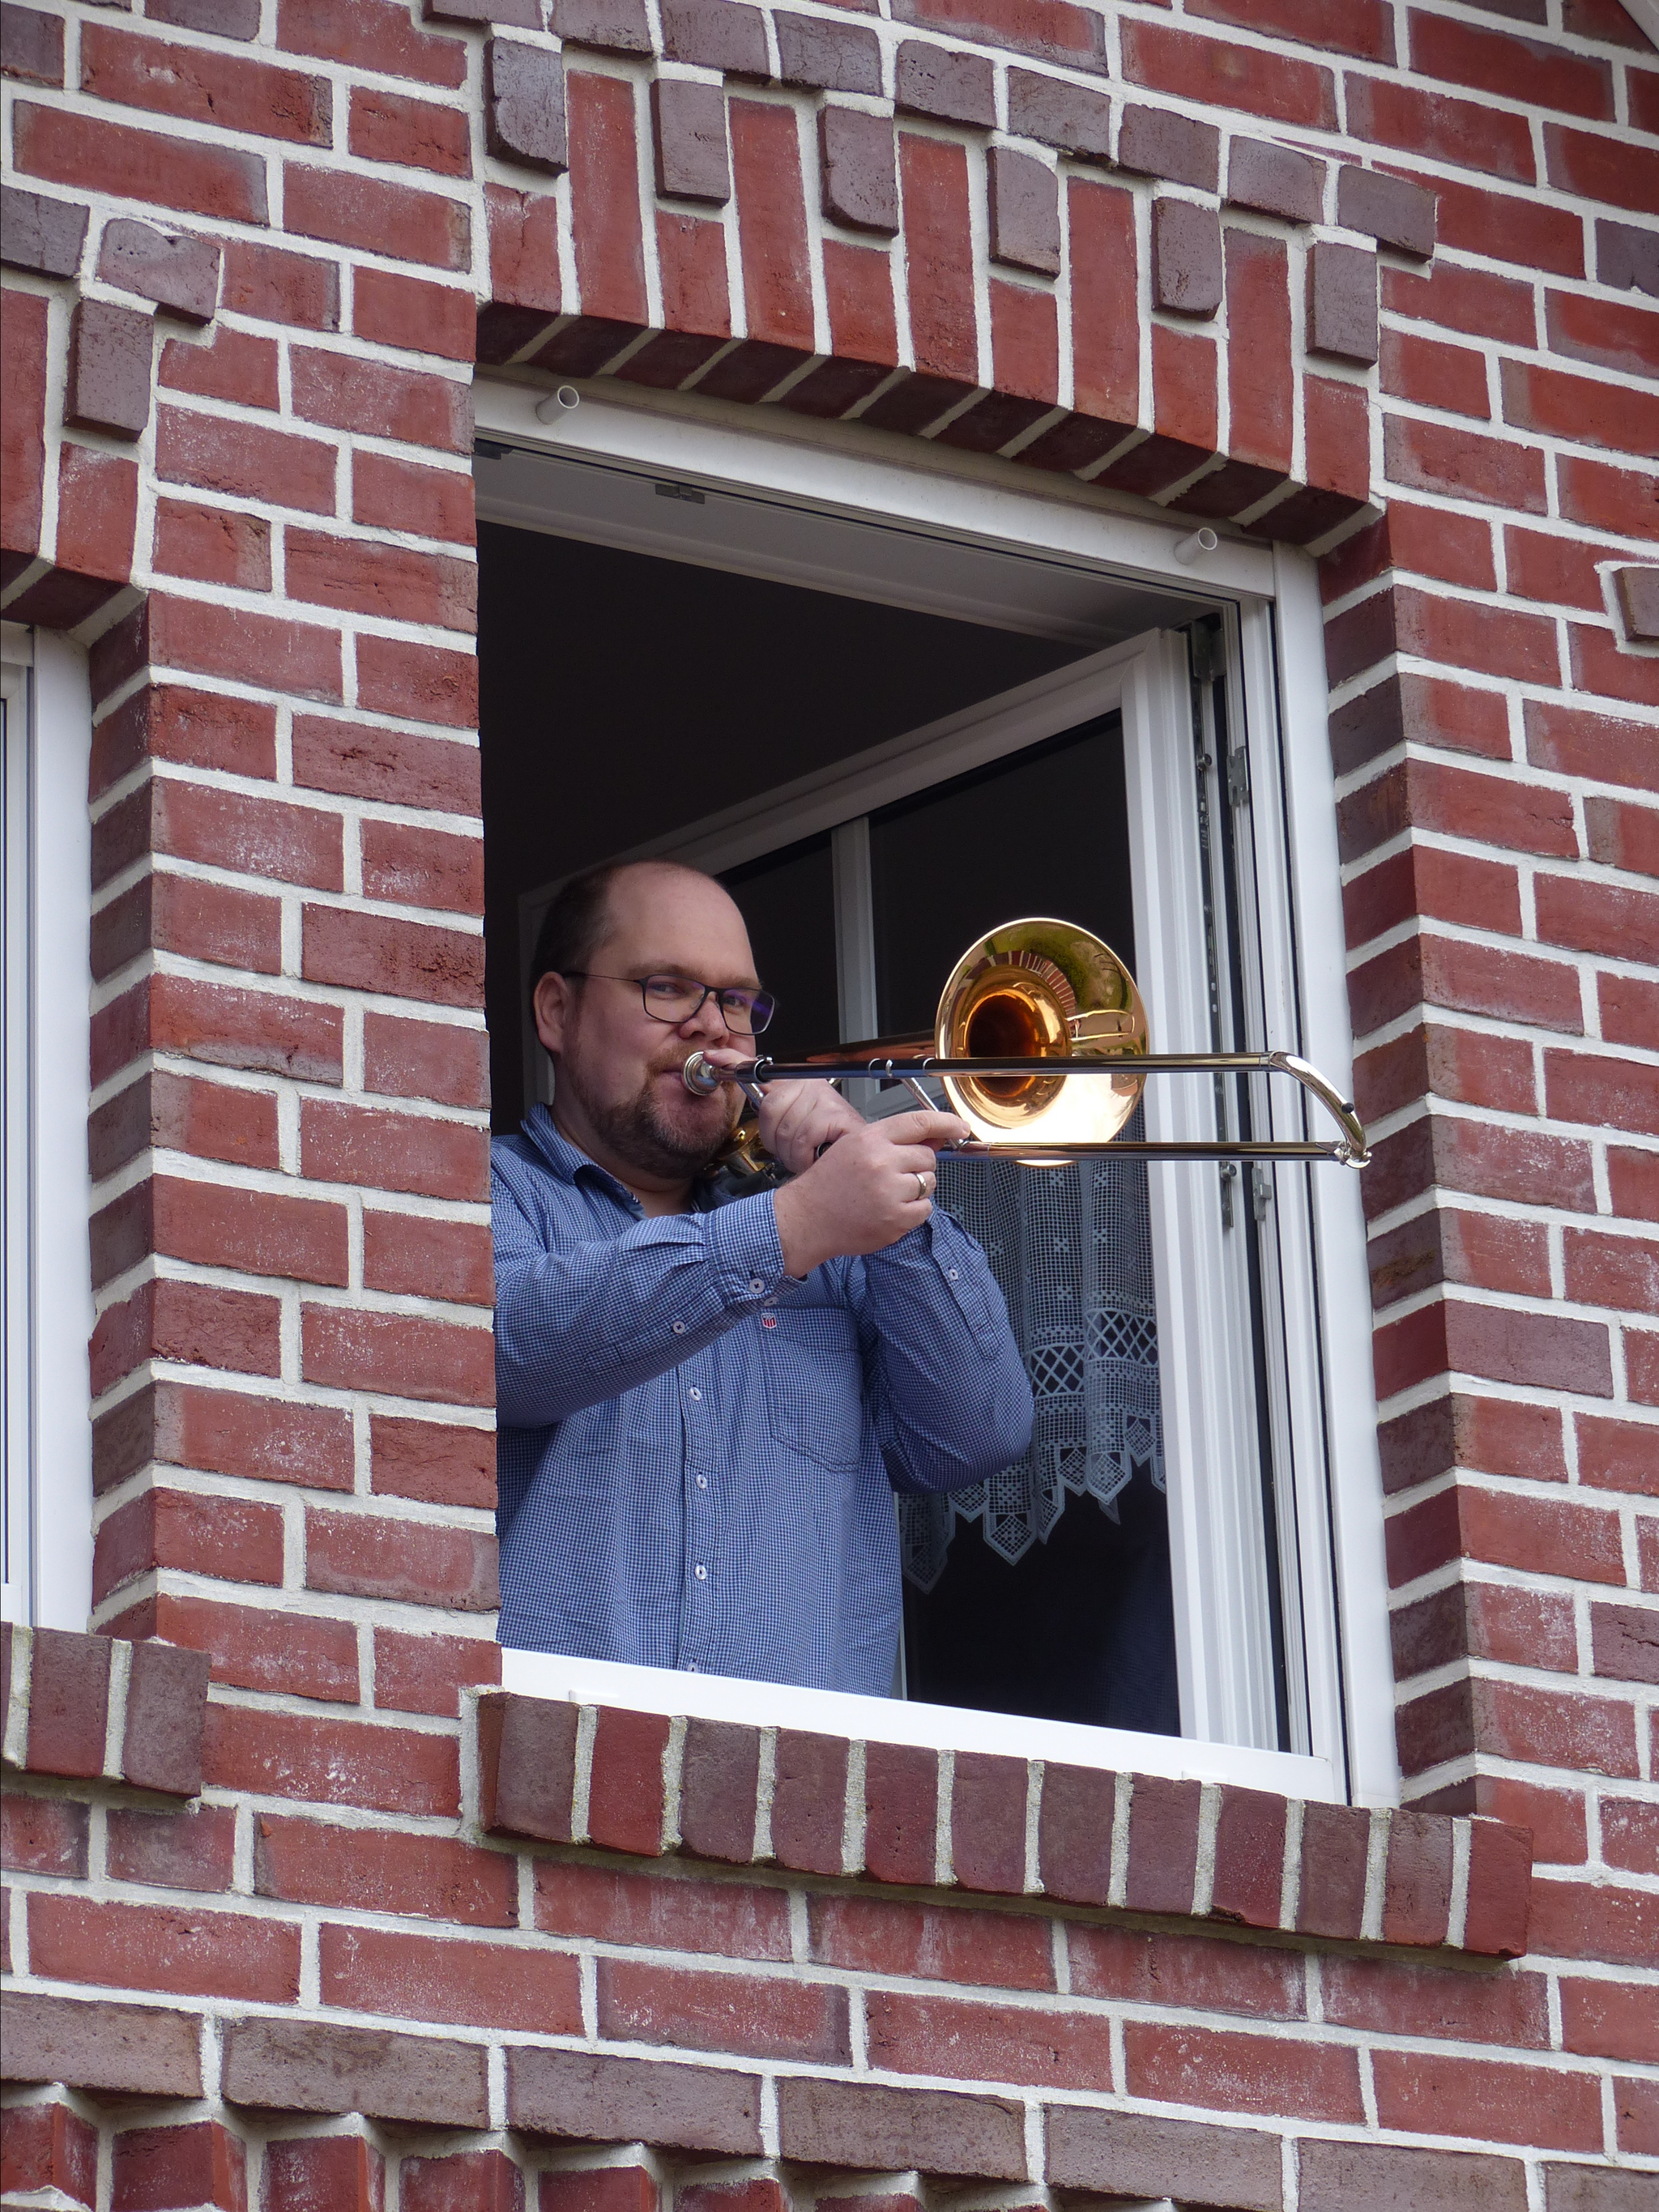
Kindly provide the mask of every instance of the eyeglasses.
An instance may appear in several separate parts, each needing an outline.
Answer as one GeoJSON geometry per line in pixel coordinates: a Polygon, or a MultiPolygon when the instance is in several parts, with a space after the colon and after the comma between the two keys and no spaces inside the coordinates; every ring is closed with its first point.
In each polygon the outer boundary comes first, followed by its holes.
{"type": "Polygon", "coordinates": [[[711,996],[716,1000],[726,1028],[733,1034],[757,1035],[769,1025],[775,1009],[775,994],[764,990],[743,988],[717,988],[675,975],[653,975],[641,978],[607,975],[593,971],[564,971],[568,980],[609,980],[635,984],[641,991],[644,1011],[651,1018],[676,1026],[694,1019],[711,996]]]}

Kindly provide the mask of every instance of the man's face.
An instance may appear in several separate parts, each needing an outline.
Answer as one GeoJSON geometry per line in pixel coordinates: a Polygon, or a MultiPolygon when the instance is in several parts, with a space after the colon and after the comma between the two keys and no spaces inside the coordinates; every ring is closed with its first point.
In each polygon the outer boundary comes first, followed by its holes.
{"type": "Polygon", "coordinates": [[[752,1040],[728,1031],[716,1000],[710,998],[690,1020],[670,1025],[646,1013],[636,978],[668,974],[722,988],[757,986],[746,928],[735,904],[717,884],[668,869],[642,867],[623,874],[611,885],[605,933],[588,959],[589,980],[563,983],[544,977],[536,1001],[538,1036],[556,1060],[559,1118],[576,1141],[597,1135],[619,1160],[647,1175],[671,1178],[694,1176],[707,1167],[724,1146],[739,1108],[737,1094],[725,1086],[709,1097],[694,1097],[683,1082],[684,1062],[694,1050],[708,1046],[753,1052],[752,1040]]]}

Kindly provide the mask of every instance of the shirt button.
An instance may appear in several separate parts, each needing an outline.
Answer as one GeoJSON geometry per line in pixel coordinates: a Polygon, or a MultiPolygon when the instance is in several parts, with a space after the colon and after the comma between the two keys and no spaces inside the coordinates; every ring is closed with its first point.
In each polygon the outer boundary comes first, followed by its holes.
{"type": "Polygon", "coordinates": [[[706,1581],[708,1577],[708,1571],[705,1565],[699,1563],[695,1566],[694,1571],[696,1578],[701,1581],[706,1581]]]}
{"type": "Polygon", "coordinates": [[[672,1333],[678,1334],[685,1333],[686,1324],[681,1320],[675,1320],[671,1324],[672,1333]]]}
{"type": "Polygon", "coordinates": [[[947,1278],[953,1281],[958,1279],[959,1272],[955,1267],[946,1269],[947,1278]]]}
{"type": "Polygon", "coordinates": [[[699,1474],[695,1477],[696,1487],[701,1490],[706,1490],[708,1486],[708,1477],[704,1474],[699,1474]]]}
{"type": "Polygon", "coordinates": [[[685,1663],[682,1670],[695,1675],[700,1672],[700,1668],[697,1662],[690,1662],[685,1663]]]}
{"type": "Polygon", "coordinates": [[[766,1286],[758,1275],[751,1275],[749,1279],[749,1286],[757,1298],[766,1286]]]}
{"type": "Polygon", "coordinates": [[[690,1399],[696,1401],[700,1401],[702,1395],[701,1389],[696,1386],[690,1386],[688,1394],[690,1399]]]}

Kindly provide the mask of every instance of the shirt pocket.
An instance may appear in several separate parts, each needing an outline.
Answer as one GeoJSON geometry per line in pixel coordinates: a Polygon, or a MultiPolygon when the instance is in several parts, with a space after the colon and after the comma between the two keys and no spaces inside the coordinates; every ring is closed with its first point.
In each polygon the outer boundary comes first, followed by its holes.
{"type": "Polygon", "coordinates": [[[858,1463],[863,1432],[863,1372],[854,1317],[840,1306],[798,1304],[767,1310],[756,1333],[760,1336],[771,1432],[777,1441],[832,1469],[844,1472],[858,1463]]]}

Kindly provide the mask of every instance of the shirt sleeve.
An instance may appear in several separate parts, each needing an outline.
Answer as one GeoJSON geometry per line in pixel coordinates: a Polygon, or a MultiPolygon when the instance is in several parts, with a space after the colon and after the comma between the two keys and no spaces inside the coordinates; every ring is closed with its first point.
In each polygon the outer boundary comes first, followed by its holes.
{"type": "Polygon", "coordinates": [[[860,1319],[871,1404],[891,1481],[901,1491],[948,1491],[965,1488],[1021,1460],[1029,1448],[1033,1422],[1032,1389],[998,1287],[981,1246],[938,1208],[923,1226],[865,1261],[860,1319]]]}
{"type": "Polygon", "coordinates": [[[616,1237],[552,1243],[499,1171],[493,1178],[492,1213],[496,1275],[495,1350],[498,1419],[507,1427],[544,1427],[665,1372],[752,1313],[783,1278],[783,1260],[769,1193],[732,1202],[709,1212],[643,1219],[616,1237]]]}

